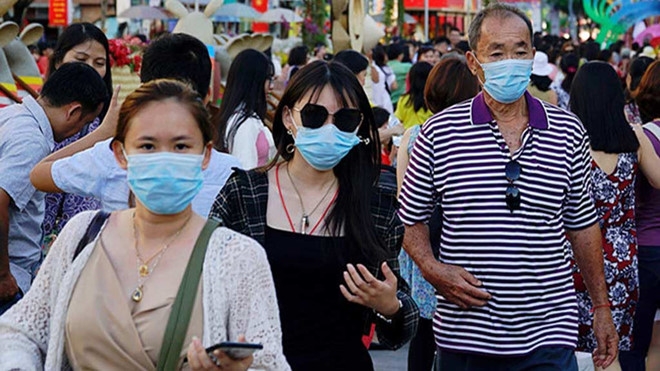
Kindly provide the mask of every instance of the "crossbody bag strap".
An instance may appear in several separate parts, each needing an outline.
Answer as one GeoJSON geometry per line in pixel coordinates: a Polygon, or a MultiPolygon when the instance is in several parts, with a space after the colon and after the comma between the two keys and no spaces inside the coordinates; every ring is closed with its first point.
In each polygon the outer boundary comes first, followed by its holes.
{"type": "Polygon", "coordinates": [[[95,214],[87,228],[85,233],[79,242],[74,253],[72,261],[76,259],[76,258],[88,244],[94,240],[99,233],[103,225],[111,213],[101,210],[95,214]]]}
{"type": "Polygon", "coordinates": [[[173,304],[164,335],[157,365],[157,371],[170,371],[175,370],[178,366],[181,351],[183,347],[197,293],[197,290],[201,276],[205,254],[211,235],[218,226],[219,222],[213,219],[209,219],[203,228],[196,242],[185,272],[182,279],[177,295],[173,304]]]}

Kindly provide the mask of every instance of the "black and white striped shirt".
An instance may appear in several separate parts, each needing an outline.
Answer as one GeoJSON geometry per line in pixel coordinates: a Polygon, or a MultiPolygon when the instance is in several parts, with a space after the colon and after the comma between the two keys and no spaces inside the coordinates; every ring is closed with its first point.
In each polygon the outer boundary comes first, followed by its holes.
{"type": "Polygon", "coordinates": [[[575,347],[577,335],[577,308],[571,273],[566,254],[565,229],[578,230],[588,227],[598,220],[587,190],[591,160],[586,133],[578,119],[569,113],[526,94],[530,122],[522,137],[522,147],[511,154],[481,95],[454,106],[434,116],[426,122],[417,138],[403,184],[399,216],[406,225],[428,221],[436,202],[440,202],[443,212],[442,240],[439,259],[444,263],[462,267],[482,281],[484,289],[492,295],[487,305],[463,310],[439,296],[434,324],[437,346],[453,351],[507,356],[524,355],[541,346],[575,347]],[[523,168],[520,178],[513,183],[521,192],[521,208],[512,212],[506,206],[505,192],[509,183],[505,175],[505,164],[515,158],[523,168]]]}

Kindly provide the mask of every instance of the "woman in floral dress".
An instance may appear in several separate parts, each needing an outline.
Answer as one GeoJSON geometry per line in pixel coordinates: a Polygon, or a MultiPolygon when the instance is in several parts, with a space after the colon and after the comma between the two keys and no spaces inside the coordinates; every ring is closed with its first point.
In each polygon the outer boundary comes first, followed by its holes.
{"type": "MultiPolygon", "coordinates": [[[[624,113],[624,95],[616,73],[607,63],[592,62],[583,66],[577,74],[573,83],[570,96],[570,109],[582,120],[590,139],[592,162],[590,195],[598,211],[603,238],[604,265],[610,303],[610,307],[592,306],[585,285],[579,272],[574,276],[578,300],[579,322],[578,350],[592,352],[597,348],[592,327],[592,317],[610,310],[619,334],[619,350],[629,350],[632,342],[632,327],[635,308],[639,293],[635,215],[635,181],[639,168],[656,185],[660,184],[660,161],[639,125],[628,125],[624,113]]],[[[609,369],[620,369],[617,361],[609,369]]]]}
{"type": "MultiPolygon", "coordinates": [[[[59,38],[50,60],[49,75],[65,63],[72,62],[81,62],[89,64],[102,76],[105,81],[110,97],[113,91],[111,72],[109,65],[109,45],[105,34],[97,27],[89,23],[76,23],[66,28],[59,38]]],[[[82,211],[100,209],[100,201],[94,198],[69,194],[47,193],[45,199],[46,204],[44,221],[42,227],[45,236],[44,246],[48,247],[59,232],[71,217],[82,211]]],[[[97,128],[101,123],[108,109],[107,103],[104,109],[96,119],[89,123],[78,133],[57,144],[53,151],[56,151],[76,141],[97,128]]]]}

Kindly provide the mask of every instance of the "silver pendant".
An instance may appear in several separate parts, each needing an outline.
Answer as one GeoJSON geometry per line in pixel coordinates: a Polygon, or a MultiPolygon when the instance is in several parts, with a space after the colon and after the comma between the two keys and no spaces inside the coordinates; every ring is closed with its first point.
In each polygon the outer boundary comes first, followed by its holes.
{"type": "Polygon", "coordinates": [[[307,233],[307,229],[309,226],[309,219],[307,215],[303,215],[301,221],[301,233],[304,235],[308,234],[307,233]]]}

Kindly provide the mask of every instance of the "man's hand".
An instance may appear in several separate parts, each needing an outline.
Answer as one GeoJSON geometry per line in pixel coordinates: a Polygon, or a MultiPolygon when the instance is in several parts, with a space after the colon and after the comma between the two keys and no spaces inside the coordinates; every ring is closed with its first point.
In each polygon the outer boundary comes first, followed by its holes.
{"type": "Polygon", "coordinates": [[[600,367],[604,369],[610,366],[617,356],[619,339],[616,329],[614,325],[610,309],[606,307],[600,307],[595,310],[593,314],[593,328],[597,344],[597,348],[592,355],[595,366],[600,367]]]}
{"type": "Polygon", "coordinates": [[[115,88],[105,117],[101,124],[97,130],[100,129],[106,133],[110,136],[114,136],[116,129],[118,123],[119,113],[121,106],[118,101],[118,97],[121,90],[121,85],[117,85],[115,88]]]}
{"type": "Polygon", "coordinates": [[[7,274],[0,275],[0,303],[8,301],[14,298],[19,291],[19,288],[13,276],[10,272],[5,273],[7,274]]]}
{"type": "Polygon", "coordinates": [[[444,298],[464,309],[476,306],[484,306],[491,297],[489,293],[479,288],[482,284],[478,279],[461,267],[433,261],[422,270],[423,276],[444,298]]]}

